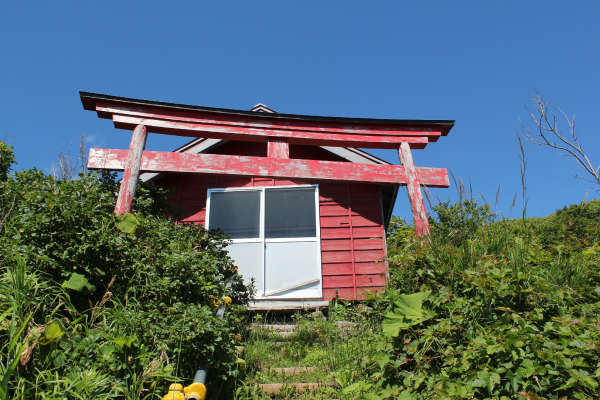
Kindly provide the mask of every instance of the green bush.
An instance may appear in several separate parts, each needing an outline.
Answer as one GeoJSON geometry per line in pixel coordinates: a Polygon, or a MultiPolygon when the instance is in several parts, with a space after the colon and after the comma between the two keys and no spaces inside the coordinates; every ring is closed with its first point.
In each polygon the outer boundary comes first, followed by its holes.
{"type": "Polygon", "coordinates": [[[558,210],[553,214],[546,217],[525,219],[526,220],[514,220],[510,223],[512,231],[522,236],[532,236],[537,238],[544,247],[554,247],[558,245],[562,245],[582,249],[588,247],[600,239],[600,200],[591,200],[591,201],[564,207],[558,210]]]}
{"type": "MultiPolygon", "coordinates": [[[[96,389],[94,396],[135,398],[158,379],[173,375],[190,379],[204,361],[211,363],[210,386],[219,388],[232,383],[237,372],[237,360],[233,335],[241,329],[244,306],[249,298],[249,293],[227,254],[225,238],[196,226],[176,224],[162,215],[176,211],[168,209],[167,194],[163,189],[141,186],[134,204],[134,214],[122,220],[114,215],[115,197],[119,187],[114,174],[104,173],[81,174],[74,181],[57,180],[34,169],[8,175],[0,184],[0,206],[3,230],[0,236],[0,258],[5,274],[0,283],[6,285],[18,271],[37,290],[15,291],[25,301],[19,315],[5,316],[15,327],[30,319],[19,340],[32,348],[30,357],[20,370],[19,378],[35,384],[35,391],[52,397],[51,392],[68,392],[67,398],[92,398],[91,393],[77,394],[77,388],[89,387],[79,381],[106,382],[105,390],[96,389]],[[235,302],[223,319],[217,319],[213,301],[227,295],[235,302]],[[56,326],[62,334],[44,343],[45,331],[36,327],[56,326]]],[[[0,311],[10,314],[12,300],[7,294],[0,297],[0,311]]],[[[27,385],[20,387],[16,379],[11,389],[13,394],[26,392],[27,385]]],[[[0,327],[0,336],[5,344],[11,340],[10,332],[0,327]]]]}
{"type": "MultiPolygon", "coordinates": [[[[385,398],[393,394],[405,399],[453,398],[508,399],[521,397],[531,399],[598,398],[600,371],[600,327],[598,320],[600,309],[600,255],[595,246],[577,249],[546,247],[533,232],[512,228],[520,221],[508,222],[481,223],[482,219],[476,219],[464,225],[467,232],[459,242],[449,226],[439,226],[445,223],[442,219],[433,224],[431,237],[421,246],[422,239],[406,230],[395,229],[389,241],[398,240],[394,236],[401,235],[402,246],[393,248],[390,254],[390,287],[383,299],[388,305],[383,323],[384,332],[392,339],[387,349],[371,360],[373,378],[377,383],[377,394],[365,394],[364,398],[385,398]]],[[[481,209],[475,214],[462,204],[443,208],[451,211],[448,220],[462,220],[463,213],[486,216],[490,209],[481,209]]],[[[594,223],[581,235],[593,235],[594,223]]]]}

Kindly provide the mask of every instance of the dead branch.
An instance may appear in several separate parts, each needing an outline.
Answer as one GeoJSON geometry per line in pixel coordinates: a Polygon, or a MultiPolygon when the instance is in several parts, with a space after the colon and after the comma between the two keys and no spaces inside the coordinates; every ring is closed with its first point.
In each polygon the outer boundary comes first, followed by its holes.
{"type": "Polygon", "coordinates": [[[84,143],[85,136],[85,132],[81,138],[79,149],[79,154],[78,159],[74,161],[71,157],[70,152],[73,143],[71,143],[65,154],[64,145],[62,147],[58,157],[58,165],[52,163],[51,168],[51,174],[55,179],[72,180],[77,176],[78,172],[87,173],[87,166],[88,150],[84,143]]]}
{"type": "MultiPolygon", "coordinates": [[[[569,118],[558,106],[559,115],[548,111],[550,100],[545,100],[536,89],[535,94],[529,96],[534,106],[534,112],[526,107],[526,109],[535,124],[535,129],[527,128],[519,118],[521,129],[519,133],[521,137],[528,141],[537,145],[550,147],[560,151],[559,155],[573,157],[577,165],[591,175],[593,179],[582,177],[572,173],[574,177],[591,182],[600,186],[600,166],[595,168],[584,151],[578,140],[577,133],[575,129],[575,116],[569,118]],[[558,119],[561,114],[565,119],[568,126],[568,133],[564,133],[562,128],[558,125],[558,119]]],[[[600,190],[594,189],[595,190],[600,193],[600,190]]]]}

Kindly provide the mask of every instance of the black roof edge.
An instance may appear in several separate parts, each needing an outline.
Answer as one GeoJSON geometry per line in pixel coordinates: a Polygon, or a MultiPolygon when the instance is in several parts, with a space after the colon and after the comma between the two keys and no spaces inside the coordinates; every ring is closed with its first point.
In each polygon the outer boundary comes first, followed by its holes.
{"type": "Polygon", "coordinates": [[[84,101],[85,98],[100,100],[106,100],[144,105],[175,108],[190,110],[232,114],[266,118],[309,120],[332,122],[347,122],[364,123],[385,124],[426,125],[454,125],[455,120],[423,120],[389,119],[356,118],[340,117],[333,117],[302,115],[294,114],[272,113],[259,113],[251,111],[188,105],[175,103],[153,101],[108,95],[89,92],[80,91],[80,96],[85,110],[95,111],[88,102],[84,101]]]}

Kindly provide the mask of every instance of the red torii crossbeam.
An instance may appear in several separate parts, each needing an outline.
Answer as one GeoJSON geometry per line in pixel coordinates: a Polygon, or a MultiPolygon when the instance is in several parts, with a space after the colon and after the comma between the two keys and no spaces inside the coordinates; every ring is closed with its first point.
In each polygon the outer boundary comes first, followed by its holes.
{"type": "Polygon", "coordinates": [[[428,234],[430,229],[420,186],[449,187],[447,169],[415,167],[410,149],[420,149],[446,135],[453,126],[455,121],[441,120],[394,120],[324,117],[244,111],[192,106],[141,100],[83,92],[79,92],[85,110],[96,111],[101,118],[112,119],[116,128],[134,131],[129,150],[91,149],[88,164],[88,169],[104,169],[124,172],[115,212],[120,215],[131,211],[131,206],[140,172],[175,172],[257,176],[277,178],[296,178],[406,185],[418,235],[428,234]],[[172,135],[268,143],[268,157],[253,157],[144,151],[148,132],[172,135]],[[367,148],[397,149],[402,166],[380,165],[309,160],[289,159],[289,144],[367,148]]]}

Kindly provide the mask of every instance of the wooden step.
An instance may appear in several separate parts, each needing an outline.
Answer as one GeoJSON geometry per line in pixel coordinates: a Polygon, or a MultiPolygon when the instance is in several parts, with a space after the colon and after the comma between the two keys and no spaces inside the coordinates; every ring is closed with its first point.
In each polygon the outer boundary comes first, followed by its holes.
{"type": "Polygon", "coordinates": [[[299,375],[308,372],[317,370],[321,369],[318,367],[291,367],[287,368],[273,368],[272,371],[279,374],[279,373],[283,373],[288,376],[299,375]]]}
{"type": "Polygon", "coordinates": [[[294,388],[295,393],[303,393],[307,392],[314,391],[322,387],[333,387],[337,386],[337,382],[326,382],[322,383],[294,383],[284,384],[280,383],[270,384],[257,384],[265,393],[270,394],[276,394],[280,392],[283,387],[294,388]]]}
{"type": "Polygon", "coordinates": [[[275,342],[274,345],[276,347],[282,347],[287,346],[292,344],[292,342],[275,342]]]}

